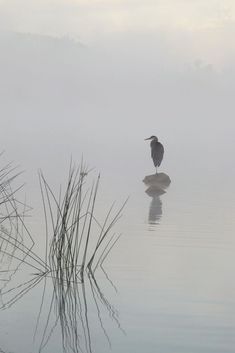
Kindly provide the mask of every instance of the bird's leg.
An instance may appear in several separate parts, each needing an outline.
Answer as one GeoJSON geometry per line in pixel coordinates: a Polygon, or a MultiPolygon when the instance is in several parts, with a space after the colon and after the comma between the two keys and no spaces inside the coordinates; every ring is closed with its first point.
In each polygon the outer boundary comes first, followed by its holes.
{"type": "Polygon", "coordinates": [[[156,169],[156,176],[158,174],[157,171],[157,166],[156,169]]]}

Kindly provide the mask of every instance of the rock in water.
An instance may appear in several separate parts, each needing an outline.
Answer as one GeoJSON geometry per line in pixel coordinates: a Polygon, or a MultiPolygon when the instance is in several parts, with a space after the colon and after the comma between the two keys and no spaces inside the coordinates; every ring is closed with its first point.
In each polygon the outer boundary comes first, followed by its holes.
{"type": "Polygon", "coordinates": [[[143,182],[148,186],[155,187],[159,189],[165,189],[170,185],[171,181],[170,177],[167,174],[163,173],[156,173],[158,174],[149,175],[144,177],[143,182]]]}

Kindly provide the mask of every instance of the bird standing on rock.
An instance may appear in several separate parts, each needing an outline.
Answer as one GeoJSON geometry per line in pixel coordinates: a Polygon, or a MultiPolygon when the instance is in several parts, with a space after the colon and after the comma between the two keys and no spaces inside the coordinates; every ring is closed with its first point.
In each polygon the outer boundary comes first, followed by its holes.
{"type": "Polygon", "coordinates": [[[147,140],[151,140],[150,144],[151,150],[151,156],[153,160],[154,165],[156,168],[156,175],[157,173],[157,167],[159,167],[163,159],[164,152],[164,148],[163,145],[159,142],[157,137],[155,136],[151,136],[151,137],[144,139],[147,140]]]}

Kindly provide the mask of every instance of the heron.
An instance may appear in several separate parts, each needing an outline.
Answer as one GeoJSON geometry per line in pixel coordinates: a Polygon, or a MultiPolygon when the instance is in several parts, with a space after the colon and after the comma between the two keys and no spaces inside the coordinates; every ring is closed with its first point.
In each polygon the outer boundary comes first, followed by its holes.
{"type": "Polygon", "coordinates": [[[164,152],[164,148],[162,144],[159,142],[157,137],[155,136],[151,136],[151,137],[144,139],[146,140],[150,140],[151,142],[150,141],[151,152],[151,156],[153,160],[154,165],[156,168],[156,174],[157,172],[157,167],[159,167],[163,159],[164,152]]]}

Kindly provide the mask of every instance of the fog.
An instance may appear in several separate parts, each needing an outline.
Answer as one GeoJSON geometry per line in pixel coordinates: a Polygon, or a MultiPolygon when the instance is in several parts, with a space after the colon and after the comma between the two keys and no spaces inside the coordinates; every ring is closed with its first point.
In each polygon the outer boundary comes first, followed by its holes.
{"type": "Polygon", "coordinates": [[[123,170],[127,174],[141,175],[143,170],[151,170],[151,161],[149,157],[149,149],[143,139],[155,133],[165,147],[164,168],[170,172],[187,166],[197,171],[210,170],[214,173],[221,169],[230,171],[230,175],[235,173],[233,157],[230,152],[234,147],[233,95],[234,89],[234,61],[235,47],[232,39],[235,32],[233,5],[228,1],[222,5],[214,1],[186,3],[156,2],[149,1],[145,3],[115,1],[111,3],[95,1],[88,4],[82,1],[64,2],[23,2],[20,10],[16,2],[1,2],[0,55],[1,143],[1,149],[6,151],[5,158],[18,162],[26,172],[26,179],[35,175],[38,168],[49,170],[52,175],[60,175],[61,169],[65,169],[71,156],[77,161],[83,157],[87,162],[105,175],[116,174],[123,170]]]}
{"type": "Polygon", "coordinates": [[[138,34],[116,35],[88,46],[68,38],[54,38],[49,36],[6,32],[2,32],[0,37],[1,55],[0,59],[1,81],[1,126],[2,130],[1,147],[14,159],[18,160],[24,164],[30,162],[35,167],[40,166],[49,155],[56,160],[68,159],[70,154],[79,159],[82,153],[91,164],[102,168],[103,164],[114,167],[123,163],[118,156],[120,152],[130,156],[132,165],[139,169],[143,166],[146,147],[142,140],[154,132],[168,147],[169,153],[176,153],[180,156],[182,149],[189,145],[193,159],[200,153],[209,153],[215,163],[219,158],[220,166],[224,161],[223,157],[233,146],[233,135],[234,131],[233,112],[234,69],[231,63],[219,69],[209,62],[205,62],[190,49],[190,39],[182,41],[182,35],[174,42],[162,33],[154,34],[138,34]]]}
{"type": "MultiPolygon", "coordinates": [[[[15,191],[21,184],[27,183],[16,195],[19,200],[31,207],[24,220],[35,241],[35,252],[45,256],[45,231],[44,212],[37,172],[41,168],[52,190],[58,195],[59,185],[67,180],[70,159],[77,163],[83,159],[92,171],[85,188],[102,173],[94,215],[100,224],[104,220],[113,201],[117,209],[130,196],[115,230],[116,235],[122,232],[123,236],[115,245],[106,263],[112,283],[104,283],[98,269],[103,291],[108,290],[111,307],[117,303],[117,313],[126,334],[120,335],[98,308],[97,303],[85,311],[93,324],[97,309],[102,332],[94,328],[94,353],[106,352],[102,338],[103,333],[110,332],[113,352],[127,351],[132,352],[220,352],[229,353],[234,351],[234,243],[234,211],[235,143],[234,134],[235,44],[235,6],[233,1],[201,0],[127,0],[66,0],[0,1],[0,92],[1,136],[0,150],[2,167],[11,161],[13,166],[18,165],[17,171],[24,171],[13,183],[15,191]],[[143,140],[154,134],[164,146],[165,154],[157,175],[151,159],[149,142],[143,140]]],[[[35,286],[35,294],[20,297],[20,305],[14,309],[1,311],[3,326],[0,351],[34,352],[37,346],[31,346],[32,331],[41,305],[40,292],[35,286]]],[[[49,336],[53,348],[47,351],[60,351],[61,333],[58,326],[49,336]]],[[[54,237],[54,232],[48,231],[49,239],[54,237]]],[[[22,290],[21,284],[14,289],[22,290]]],[[[51,299],[45,294],[46,302],[51,299]]]]}

